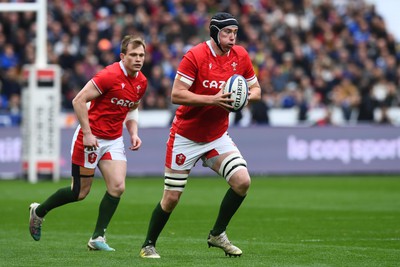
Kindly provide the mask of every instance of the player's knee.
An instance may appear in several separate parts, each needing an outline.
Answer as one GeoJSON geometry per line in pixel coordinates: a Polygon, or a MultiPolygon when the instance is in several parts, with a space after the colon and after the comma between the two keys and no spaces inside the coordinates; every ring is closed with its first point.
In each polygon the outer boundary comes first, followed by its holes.
{"type": "Polygon", "coordinates": [[[168,212],[172,212],[177,205],[179,201],[179,197],[167,196],[169,197],[164,197],[161,202],[161,205],[164,211],[168,212]]]}
{"type": "Polygon", "coordinates": [[[88,195],[90,191],[90,187],[86,186],[83,187],[82,186],[79,192],[77,200],[80,201],[85,199],[88,195]]]}
{"type": "Polygon", "coordinates": [[[85,199],[87,195],[88,194],[84,195],[86,194],[79,194],[77,201],[81,201],[85,199]]]}
{"type": "Polygon", "coordinates": [[[251,184],[251,180],[249,179],[240,179],[238,183],[237,184],[237,190],[240,195],[245,195],[249,189],[251,184]]]}
{"type": "Polygon", "coordinates": [[[124,193],[125,189],[125,183],[120,183],[116,185],[112,188],[111,193],[112,196],[119,197],[124,193]]]}
{"type": "Polygon", "coordinates": [[[179,201],[180,197],[182,193],[181,191],[177,191],[165,190],[164,193],[163,197],[161,201],[161,206],[164,211],[168,212],[172,212],[177,205],[179,201]]]}
{"type": "Polygon", "coordinates": [[[228,182],[231,187],[238,195],[245,196],[247,193],[250,187],[251,183],[251,179],[246,168],[235,173],[228,182]]]}

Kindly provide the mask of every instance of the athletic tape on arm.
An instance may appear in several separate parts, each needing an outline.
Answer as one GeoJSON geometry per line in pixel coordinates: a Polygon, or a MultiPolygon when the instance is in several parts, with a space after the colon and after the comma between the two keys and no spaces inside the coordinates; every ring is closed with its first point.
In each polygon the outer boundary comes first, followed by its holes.
{"type": "Polygon", "coordinates": [[[137,123],[139,118],[139,113],[137,107],[136,109],[129,111],[126,117],[127,122],[129,120],[135,120],[137,123]]]}

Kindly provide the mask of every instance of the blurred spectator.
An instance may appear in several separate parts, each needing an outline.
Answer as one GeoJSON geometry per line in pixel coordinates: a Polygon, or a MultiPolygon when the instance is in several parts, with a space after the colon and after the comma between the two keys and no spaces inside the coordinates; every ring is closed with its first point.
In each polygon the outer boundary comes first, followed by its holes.
{"type": "Polygon", "coordinates": [[[272,87],[272,86],[268,81],[264,80],[260,83],[261,89],[262,87],[261,101],[251,103],[251,107],[250,105],[252,116],[252,124],[269,124],[269,118],[268,113],[269,109],[275,107],[275,106],[277,102],[277,94],[272,87]]]}
{"type": "Polygon", "coordinates": [[[285,108],[292,108],[298,106],[300,103],[300,91],[296,83],[294,82],[290,82],[285,85],[284,91],[279,95],[279,103],[280,107],[285,108]]]}
{"type": "Polygon", "coordinates": [[[0,73],[0,79],[1,83],[0,88],[0,94],[7,99],[8,99],[14,94],[20,95],[21,93],[21,85],[19,81],[19,70],[16,66],[5,69],[1,72],[0,73]]]}
{"type": "Polygon", "coordinates": [[[22,117],[21,108],[21,98],[19,94],[14,93],[9,97],[8,106],[8,111],[10,115],[11,120],[11,124],[12,126],[16,126],[20,125],[22,117]]]}
{"type": "Polygon", "coordinates": [[[372,90],[372,98],[375,104],[375,107],[379,108],[381,112],[381,117],[379,121],[381,123],[391,123],[387,113],[388,113],[388,108],[393,105],[392,104],[394,101],[396,97],[396,88],[394,83],[387,80],[385,77],[381,76],[377,82],[373,85],[372,90]]]}
{"type": "Polygon", "coordinates": [[[10,44],[6,44],[3,50],[3,51],[0,52],[0,68],[8,70],[7,69],[14,67],[17,67],[19,60],[14,50],[14,47],[10,44]]]}
{"type": "Polygon", "coordinates": [[[369,88],[363,90],[361,96],[359,108],[359,111],[357,120],[360,122],[366,123],[370,123],[374,121],[374,114],[375,106],[376,106],[372,96],[372,92],[371,87],[367,87],[369,88]]]}
{"type": "Polygon", "coordinates": [[[15,67],[10,67],[1,74],[0,79],[0,115],[8,115],[8,119],[4,120],[4,117],[0,125],[5,126],[16,126],[20,125],[21,121],[21,87],[18,81],[18,69],[15,67]]]}
{"type": "MultiPolygon", "coordinates": [[[[149,79],[151,88],[142,101],[141,109],[172,109],[169,99],[170,87],[175,76],[176,67],[184,53],[195,43],[208,39],[208,21],[215,10],[227,11],[235,15],[241,23],[237,41],[248,50],[263,90],[263,101],[250,107],[253,124],[268,123],[268,108],[296,107],[300,110],[299,121],[307,120],[309,112],[315,108],[328,110],[331,105],[339,105],[348,120],[350,111],[356,107],[359,111],[359,121],[368,122],[373,120],[374,109],[380,108],[384,115],[387,109],[399,105],[400,95],[398,86],[400,82],[400,46],[386,27],[384,19],[369,1],[298,0],[272,1],[164,1],[158,0],[117,1],[48,1],[48,62],[62,66],[62,107],[64,111],[71,111],[71,99],[82,86],[80,81],[86,80],[119,56],[119,40],[126,34],[140,33],[146,39],[148,51],[142,71],[149,79]],[[343,74],[349,78],[353,86],[342,81],[343,74]]],[[[0,12],[0,71],[2,82],[8,84],[2,91],[3,102],[8,104],[11,94],[4,92],[17,90],[20,95],[20,89],[13,89],[20,80],[6,71],[11,68],[20,76],[23,64],[33,64],[35,60],[36,19],[34,12],[0,12]]]]}
{"type": "Polygon", "coordinates": [[[356,86],[352,82],[349,77],[344,76],[341,80],[341,82],[333,88],[332,96],[332,100],[333,104],[341,109],[343,113],[344,120],[348,122],[350,121],[355,111],[358,111],[358,107],[360,103],[360,97],[359,92],[356,86]]]}

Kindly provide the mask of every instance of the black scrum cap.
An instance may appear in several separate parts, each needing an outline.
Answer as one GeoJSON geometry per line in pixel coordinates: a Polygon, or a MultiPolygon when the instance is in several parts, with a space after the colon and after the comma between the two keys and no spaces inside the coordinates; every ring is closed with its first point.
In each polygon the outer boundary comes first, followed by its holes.
{"type": "Polygon", "coordinates": [[[220,46],[219,35],[220,30],[228,26],[239,26],[238,22],[233,15],[230,14],[225,12],[217,12],[211,19],[209,29],[210,27],[210,35],[213,39],[219,48],[222,50],[220,46]]]}

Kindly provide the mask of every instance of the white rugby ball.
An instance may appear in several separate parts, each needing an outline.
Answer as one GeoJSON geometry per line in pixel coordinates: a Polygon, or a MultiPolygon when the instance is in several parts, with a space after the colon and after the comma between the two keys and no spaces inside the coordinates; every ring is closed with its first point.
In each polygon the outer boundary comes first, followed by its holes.
{"type": "Polygon", "coordinates": [[[223,92],[224,93],[232,93],[230,97],[230,99],[231,99],[235,100],[231,103],[232,107],[231,111],[236,112],[240,111],[247,103],[248,91],[248,87],[246,79],[242,76],[238,74],[235,74],[229,78],[226,82],[223,92]]]}

